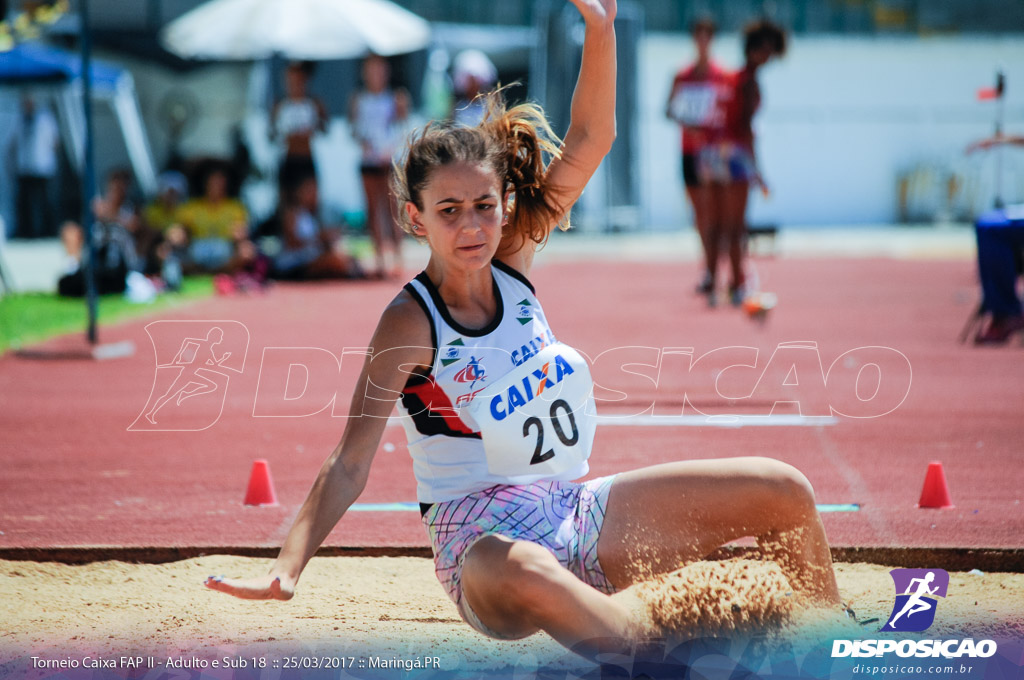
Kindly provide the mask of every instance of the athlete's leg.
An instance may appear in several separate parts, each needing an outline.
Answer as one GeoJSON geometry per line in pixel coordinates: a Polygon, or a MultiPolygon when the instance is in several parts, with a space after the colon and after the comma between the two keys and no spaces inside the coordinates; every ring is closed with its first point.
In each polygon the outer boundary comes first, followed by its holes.
{"type": "Polygon", "coordinates": [[[745,536],[755,536],[766,556],[778,563],[795,590],[825,604],[839,604],[839,596],[828,546],[809,482],[799,471],[788,465],[768,458],[737,458],[668,463],[620,474],[611,488],[605,518],[598,545],[598,558],[608,579],[620,589],[654,574],[668,572],[688,562],[701,559],[726,542],[745,536]]]}
{"type": "Polygon", "coordinates": [[[687,186],[686,191],[693,209],[695,229],[698,233],[702,247],[706,272],[710,275],[711,267],[709,257],[710,218],[713,212],[713,208],[711,204],[711,187],[707,185],[696,184],[687,186]]]}
{"type": "Polygon", "coordinates": [[[381,171],[375,169],[362,171],[362,179],[366,203],[366,210],[367,230],[371,238],[374,250],[378,275],[386,274],[386,252],[388,252],[388,245],[385,241],[385,226],[383,222],[384,217],[381,213],[381,192],[387,192],[386,175],[381,171]]]}
{"type": "Polygon", "coordinates": [[[514,541],[501,536],[491,535],[477,540],[464,556],[461,577],[463,596],[481,623],[502,636],[522,637],[542,629],[563,645],[585,656],[604,651],[627,651],[630,634],[630,615],[628,610],[609,596],[584,583],[562,566],[551,552],[539,545],[525,541],[514,541]]]}
{"type": "Polygon", "coordinates": [[[743,240],[746,228],[746,210],[749,193],[749,183],[745,181],[736,181],[724,186],[725,198],[722,203],[725,214],[721,215],[723,236],[727,243],[730,263],[731,287],[736,288],[743,285],[744,281],[743,262],[743,240]]]}
{"type": "Polygon", "coordinates": [[[724,221],[724,217],[728,212],[725,202],[727,198],[724,186],[716,181],[707,185],[708,191],[708,200],[710,209],[707,217],[706,262],[712,285],[717,283],[717,273],[723,239],[726,232],[724,221]]]}

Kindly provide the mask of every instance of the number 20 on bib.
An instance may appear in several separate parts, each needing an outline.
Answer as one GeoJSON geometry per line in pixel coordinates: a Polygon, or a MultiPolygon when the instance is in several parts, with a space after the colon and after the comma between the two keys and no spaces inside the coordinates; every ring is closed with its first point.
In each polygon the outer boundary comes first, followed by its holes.
{"type": "Polygon", "coordinates": [[[475,397],[469,408],[480,429],[489,471],[495,475],[507,477],[538,477],[555,476],[577,467],[589,457],[596,427],[592,380],[585,359],[570,347],[557,343],[545,348],[525,363],[515,368],[475,397]]]}

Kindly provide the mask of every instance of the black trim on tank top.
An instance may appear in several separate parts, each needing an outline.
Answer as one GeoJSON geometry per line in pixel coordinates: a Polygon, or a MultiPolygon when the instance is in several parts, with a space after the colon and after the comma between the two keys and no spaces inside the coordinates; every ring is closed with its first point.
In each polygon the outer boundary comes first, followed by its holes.
{"type": "Polygon", "coordinates": [[[497,259],[493,259],[492,264],[501,271],[519,281],[529,288],[532,294],[536,295],[536,289],[526,276],[503,261],[497,259]]]}
{"type": "Polygon", "coordinates": [[[430,327],[433,351],[432,359],[426,375],[431,374],[437,358],[438,346],[438,336],[433,317],[428,306],[419,293],[411,283],[407,283],[403,287],[413,298],[418,304],[426,315],[430,327]]]}
{"type": "Polygon", "coordinates": [[[447,324],[460,334],[472,337],[483,337],[493,332],[499,327],[504,315],[503,299],[496,280],[492,275],[493,292],[495,296],[497,309],[493,319],[481,329],[471,329],[463,326],[454,320],[436,287],[424,271],[414,277],[425,286],[440,314],[447,324]]]}

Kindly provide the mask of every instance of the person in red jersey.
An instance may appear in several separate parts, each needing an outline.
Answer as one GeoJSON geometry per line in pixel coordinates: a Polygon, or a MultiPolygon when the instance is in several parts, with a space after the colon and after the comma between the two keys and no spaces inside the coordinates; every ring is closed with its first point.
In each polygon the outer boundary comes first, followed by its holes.
{"type": "Polygon", "coordinates": [[[710,58],[710,46],[717,28],[711,18],[700,18],[692,24],[691,31],[697,54],[695,61],[680,70],[674,78],[666,107],[666,116],[681,125],[682,169],[686,192],[693,209],[695,227],[700,237],[705,259],[705,273],[697,288],[697,293],[706,294],[711,292],[711,266],[707,259],[709,254],[708,239],[713,223],[720,219],[720,206],[722,202],[722,185],[715,182],[701,182],[698,170],[698,159],[703,148],[721,138],[724,122],[723,95],[731,89],[730,73],[710,58]]]}

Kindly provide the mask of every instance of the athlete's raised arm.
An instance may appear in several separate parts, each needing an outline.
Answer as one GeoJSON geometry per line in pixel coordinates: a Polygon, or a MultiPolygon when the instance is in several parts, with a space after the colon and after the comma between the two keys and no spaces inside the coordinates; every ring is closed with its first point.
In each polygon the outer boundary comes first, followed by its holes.
{"type": "Polygon", "coordinates": [[[585,21],[585,34],[580,71],[572,100],[569,127],[564,137],[561,158],[552,160],[548,170],[547,179],[552,204],[558,206],[562,214],[569,210],[579,197],[588,181],[610,149],[615,138],[616,66],[616,42],[614,28],[617,0],[570,0],[579,10],[585,21]]]}
{"type": "Polygon", "coordinates": [[[585,21],[585,34],[580,71],[571,104],[569,128],[555,158],[544,170],[541,150],[548,151],[551,140],[543,112],[535,107],[521,115],[521,106],[508,111],[511,119],[518,119],[520,128],[507,136],[509,148],[519,147],[510,157],[510,165],[528,168],[528,172],[512,171],[509,178],[516,194],[516,205],[513,212],[512,227],[495,256],[523,274],[528,275],[538,244],[543,243],[556,225],[562,223],[598,166],[611,147],[615,137],[615,93],[616,63],[614,22],[617,0],[570,0],[579,10],[585,21]]]}
{"type": "Polygon", "coordinates": [[[276,561],[265,576],[247,579],[208,578],[206,584],[209,588],[247,599],[291,599],[302,570],[350,505],[358,498],[365,485],[371,464],[388,418],[409,375],[418,367],[431,365],[433,353],[429,323],[421,310],[408,294],[403,292],[386,309],[373,336],[371,354],[367,358],[355,390],[341,441],[324,463],[292,526],[276,561]]]}

